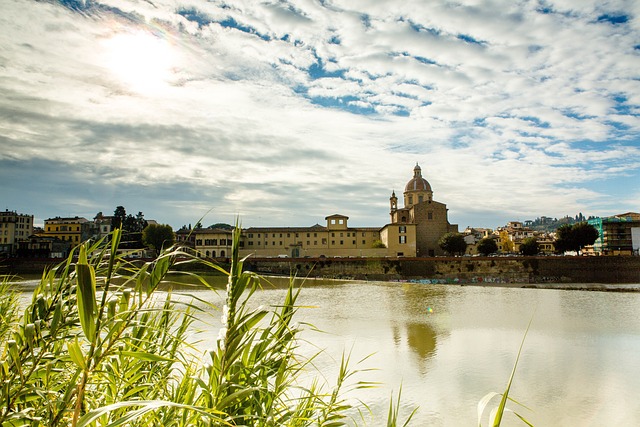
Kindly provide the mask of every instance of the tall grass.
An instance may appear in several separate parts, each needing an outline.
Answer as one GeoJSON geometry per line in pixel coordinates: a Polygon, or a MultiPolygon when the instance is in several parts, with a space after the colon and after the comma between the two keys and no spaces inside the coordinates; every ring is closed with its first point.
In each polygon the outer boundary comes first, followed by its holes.
{"type": "MultiPolygon", "coordinates": [[[[273,308],[252,308],[249,301],[260,285],[260,277],[243,270],[243,261],[238,256],[239,234],[236,229],[229,271],[195,258],[176,247],[168,248],[152,262],[136,267],[117,254],[121,233],[116,229],[109,242],[84,243],[57,267],[45,270],[25,311],[19,311],[17,298],[5,280],[0,289],[0,426],[168,426],[338,426],[356,422],[347,416],[354,409],[344,395],[350,390],[372,385],[353,378],[358,372],[349,368],[346,356],[333,386],[321,380],[321,374],[309,383],[299,378],[313,369],[312,359],[304,358],[298,351],[300,330],[293,321],[298,309],[296,303],[300,290],[291,283],[280,306],[273,308]],[[199,305],[175,301],[172,291],[159,292],[159,285],[170,281],[176,265],[200,261],[228,276],[225,304],[221,311],[223,325],[215,348],[200,354],[189,339],[193,320],[211,314],[199,305]]],[[[387,426],[395,426],[399,423],[396,403],[390,409],[387,426]]],[[[195,284],[210,286],[199,275],[189,274],[195,284]]]]}

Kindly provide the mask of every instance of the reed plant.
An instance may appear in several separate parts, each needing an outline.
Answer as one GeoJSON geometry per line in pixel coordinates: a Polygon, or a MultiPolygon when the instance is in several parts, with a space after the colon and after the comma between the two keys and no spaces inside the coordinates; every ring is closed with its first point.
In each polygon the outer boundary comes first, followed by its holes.
{"type": "Polygon", "coordinates": [[[490,402],[497,397],[501,397],[498,406],[491,409],[489,415],[489,424],[493,427],[500,427],[504,416],[505,412],[511,412],[525,424],[531,427],[534,426],[522,415],[507,407],[507,402],[509,401],[525,409],[529,409],[510,396],[511,387],[515,376],[516,370],[523,348],[526,338],[535,314],[535,309],[525,331],[510,375],[507,384],[503,393],[491,392],[487,393],[479,402],[477,407],[478,423],[478,427],[482,427],[482,418],[490,402]]]}
{"type": "MultiPolygon", "coordinates": [[[[83,243],[60,265],[44,271],[25,309],[19,309],[18,298],[5,279],[0,288],[0,426],[95,426],[110,427],[121,426],[318,426],[331,427],[357,423],[350,414],[358,411],[345,396],[350,390],[373,386],[367,382],[354,380],[358,370],[351,370],[345,356],[334,384],[328,384],[318,374],[313,381],[302,381],[313,369],[313,357],[304,358],[299,350],[301,328],[294,322],[300,289],[291,281],[281,304],[276,307],[251,307],[251,297],[260,287],[261,277],[243,270],[243,260],[239,259],[239,230],[236,226],[229,270],[195,257],[175,246],[165,250],[151,262],[136,266],[118,254],[121,233],[118,229],[106,240],[83,243]],[[188,274],[195,285],[210,286],[200,275],[176,272],[180,264],[200,262],[228,276],[220,333],[215,348],[202,352],[191,339],[193,321],[213,313],[206,301],[181,302],[166,285],[175,274],[188,274]]],[[[388,426],[399,425],[395,402],[389,411],[388,426]]]]}

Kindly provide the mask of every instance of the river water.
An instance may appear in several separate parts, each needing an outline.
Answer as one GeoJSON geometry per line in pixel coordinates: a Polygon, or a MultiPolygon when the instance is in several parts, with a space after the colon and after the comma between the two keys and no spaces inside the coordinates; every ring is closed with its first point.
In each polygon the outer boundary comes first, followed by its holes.
{"type": "MultiPolygon", "coordinates": [[[[419,407],[411,426],[470,426],[478,424],[477,404],[488,392],[502,392],[506,386],[529,321],[533,318],[515,374],[510,396],[527,407],[509,406],[536,426],[640,426],[640,293],[469,286],[374,282],[352,282],[307,280],[298,302],[301,307],[295,320],[318,329],[306,327],[300,351],[308,355],[325,350],[315,363],[319,373],[330,382],[336,377],[342,353],[351,354],[352,369],[376,369],[355,375],[354,380],[380,382],[380,387],[351,392],[346,396],[363,410],[364,423],[356,411],[350,413],[363,425],[377,426],[385,424],[391,392],[397,393],[402,386],[401,415],[407,416],[414,407],[419,407]],[[370,413],[357,403],[359,399],[369,407],[370,413]]],[[[212,313],[211,319],[204,320],[194,328],[194,339],[198,338],[203,349],[214,346],[219,327],[219,313],[212,313]]],[[[277,305],[284,296],[283,283],[274,279],[275,286],[267,285],[252,298],[255,305],[277,305]]],[[[220,306],[223,294],[203,289],[184,291],[220,306]]],[[[524,426],[513,414],[507,414],[502,426],[524,426]]],[[[498,397],[488,407],[498,406],[498,397]]]]}

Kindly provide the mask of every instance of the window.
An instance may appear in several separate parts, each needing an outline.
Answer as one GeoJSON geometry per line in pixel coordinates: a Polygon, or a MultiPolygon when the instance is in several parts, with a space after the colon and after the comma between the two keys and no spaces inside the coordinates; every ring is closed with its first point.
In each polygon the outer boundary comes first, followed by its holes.
{"type": "Polygon", "coordinates": [[[335,240],[332,240],[331,243],[331,245],[335,245],[335,240]]]}
{"type": "Polygon", "coordinates": [[[418,203],[422,203],[423,201],[423,195],[419,195],[418,198],[418,203]]]}
{"type": "Polygon", "coordinates": [[[340,245],[343,245],[344,244],[343,240],[340,240],[340,245]]]}
{"type": "Polygon", "coordinates": [[[409,205],[413,204],[413,197],[411,196],[410,195],[408,199],[409,205]]]}
{"type": "Polygon", "coordinates": [[[249,233],[248,236],[249,238],[253,238],[253,234],[251,233],[249,233]]]}
{"type": "Polygon", "coordinates": [[[343,233],[341,231],[340,236],[341,237],[343,237],[343,233]]]}
{"type": "Polygon", "coordinates": [[[249,241],[248,244],[249,246],[253,246],[254,241],[253,243],[253,241],[249,241]]]}
{"type": "Polygon", "coordinates": [[[287,233],[287,237],[289,238],[290,237],[290,233],[287,233]]]}
{"type": "Polygon", "coordinates": [[[406,226],[400,226],[399,229],[399,233],[406,233],[406,226]]]}
{"type": "Polygon", "coordinates": [[[314,237],[317,237],[317,233],[314,233],[314,237]]]}
{"type": "Polygon", "coordinates": [[[310,246],[310,241],[307,241],[306,244],[308,246],[310,246]]]}
{"type": "Polygon", "coordinates": [[[331,235],[331,237],[335,237],[335,233],[332,232],[331,235]]]}
{"type": "Polygon", "coordinates": [[[433,218],[433,212],[428,212],[428,220],[432,220],[433,218]]]}
{"type": "Polygon", "coordinates": [[[366,244],[366,240],[363,239],[362,242],[363,246],[364,245],[366,244]]]}
{"type": "Polygon", "coordinates": [[[399,243],[402,244],[406,244],[407,242],[407,236],[403,235],[401,236],[399,236],[399,243]]]}
{"type": "Polygon", "coordinates": [[[310,237],[310,233],[306,233],[306,237],[310,237]]]}
{"type": "Polygon", "coordinates": [[[356,245],[356,240],[353,240],[352,243],[354,245],[356,245]]]}

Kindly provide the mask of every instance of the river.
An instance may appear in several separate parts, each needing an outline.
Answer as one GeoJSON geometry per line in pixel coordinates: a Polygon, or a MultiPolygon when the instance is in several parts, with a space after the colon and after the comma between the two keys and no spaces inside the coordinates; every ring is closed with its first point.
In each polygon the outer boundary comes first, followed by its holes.
{"type": "MultiPolygon", "coordinates": [[[[397,283],[307,280],[299,300],[298,322],[311,324],[320,331],[307,327],[302,336],[310,342],[301,344],[301,352],[312,354],[321,349],[327,350],[315,363],[324,377],[334,380],[343,353],[351,353],[352,369],[374,369],[360,374],[354,379],[381,382],[378,388],[355,391],[348,396],[354,404],[361,399],[372,411],[363,413],[367,425],[376,426],[385,424],[390,394],[402,388],[401,414],[405,416],[415,407],[419,407],[411,425],[453,427],[477,425],[477,404],[487,393],[504,391],[529,321],[533,316],[509,395],[530,409],[509,405],[536,426],[631,426],[640,425],[640,292],[613,292],[397,283]],[[355,363],[369,355],[363,363],[355,363]]],[[[194,338],[200,339],[202,348],[213,347],[219,326],[219,313],[214,313],[210,319],[194,327],[194,338]]],[[[275,278],[276,286],[265,285],[254,297],[254,305],[276,305],[284,298],[283,283],[275,278]]],[[[220,306],[223,296],[205,289],[192,289],[187,292],[220,306]]],[[[524,426],[513,414],[507,414],[502,426],[524,426]]],[[[498,406],[497,398],[489,406],[498,406]]],[[[350,414],[359,419],[356,411],[350,414]]]]}

